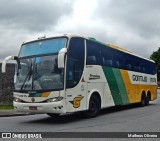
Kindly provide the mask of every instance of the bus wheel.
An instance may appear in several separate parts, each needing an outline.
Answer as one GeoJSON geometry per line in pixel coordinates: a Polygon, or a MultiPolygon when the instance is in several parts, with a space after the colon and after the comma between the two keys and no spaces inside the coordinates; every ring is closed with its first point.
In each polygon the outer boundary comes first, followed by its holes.
{"type": "Polygon", "coordinates": [[[146,105],[146,99],[147,99],[145,95],[142,95],[141,102],[140,101],[140,106],[143,107],[146,105]]]}
{"type": "Polygon", "coordinates": [[[146,105],[149,105],[149,103],[151,100],[151,93],[150,90],[147,94],[146,105]]]}
{"type": "Polygon", "coordinates": [[[48,116],[49,114],[49,116],[54,118],[59,117],[59,114],[51,113],[47,113],[48,116]]]}
{"type": "Polygon", "coordinates": [[[145,106],[149,105],[149,99],[150,98],[146,97],[145,106]]]}
{"type": "Polygon", "coordinates": [[[99,99],[96,95],[92,95],[90,99],[89,105],[89,109],[88,110],[84,112],[85,117],[92,118],[97,116],[100,110],[101,104],[100,100],[99,99]]]}

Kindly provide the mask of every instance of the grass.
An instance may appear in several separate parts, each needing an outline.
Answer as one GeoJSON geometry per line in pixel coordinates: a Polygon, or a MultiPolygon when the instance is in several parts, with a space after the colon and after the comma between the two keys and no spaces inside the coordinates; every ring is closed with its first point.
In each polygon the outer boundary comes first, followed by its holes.
{"type": "Polygon", "coordinates": [[[0,105],[0,110],[9,110],[14,109],[13,105],[0,105]]]}

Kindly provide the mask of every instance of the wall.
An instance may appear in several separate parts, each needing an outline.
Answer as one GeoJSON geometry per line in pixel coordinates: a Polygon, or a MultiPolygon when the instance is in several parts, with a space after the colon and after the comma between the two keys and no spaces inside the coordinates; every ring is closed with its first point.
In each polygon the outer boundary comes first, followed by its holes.
{"type": "Polygon", "coordinates": [[[6,71],[6,73],[1,73],[1,65],[2,65],[0,62],[0,102],[1,106],[3,104],[12,104],[13,100],[13,95],[14,85],[14,81],[15,65],[13,64],[7,64],[6,71]]]}

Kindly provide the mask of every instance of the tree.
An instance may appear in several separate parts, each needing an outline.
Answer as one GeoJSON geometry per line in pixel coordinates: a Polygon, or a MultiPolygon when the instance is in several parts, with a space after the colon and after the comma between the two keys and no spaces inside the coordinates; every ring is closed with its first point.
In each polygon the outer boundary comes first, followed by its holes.
{"type": "Polygon", "coordinates": [[[159,82],[160,80],[160,46],[157,51],[153,52],[150,57],[150,59],[154,60],[156,64],[157,70],[157,78],[159,82]]]}

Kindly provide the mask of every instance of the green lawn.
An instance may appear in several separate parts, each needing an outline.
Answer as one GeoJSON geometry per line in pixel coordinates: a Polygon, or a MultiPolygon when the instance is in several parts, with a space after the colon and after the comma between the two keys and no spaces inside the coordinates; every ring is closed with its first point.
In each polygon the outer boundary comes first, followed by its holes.
{"type": "Polygon", "coordinates": [[[11,109],[14,109],[13,106],[14,105],[0,105],[0,110],[4,110],[9,109],[7,110],[11,109]]]}

